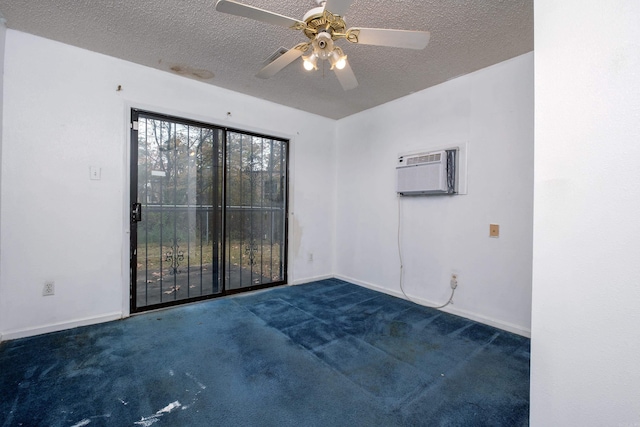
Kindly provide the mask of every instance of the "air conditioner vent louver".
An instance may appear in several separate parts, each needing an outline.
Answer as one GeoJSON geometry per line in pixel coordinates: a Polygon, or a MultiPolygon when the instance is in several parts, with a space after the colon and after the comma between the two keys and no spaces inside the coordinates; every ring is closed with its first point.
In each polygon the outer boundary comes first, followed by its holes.
{"type": "Polygon", "coordinates": [[[413,165],[421,163],[423,163],[440,162],[442,154],[440,153],[434,153],[436,154],[432,154],[410,157],[407,160],[407,165],[413,165]]]}

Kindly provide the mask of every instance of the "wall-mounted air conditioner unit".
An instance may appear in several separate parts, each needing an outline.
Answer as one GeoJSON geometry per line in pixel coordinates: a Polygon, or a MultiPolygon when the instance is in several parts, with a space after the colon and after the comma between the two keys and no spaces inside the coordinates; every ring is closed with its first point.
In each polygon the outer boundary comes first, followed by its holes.
{"type": "Polygon", "coordinates": [[[408,155],[400,155],[397,160],[396,168],[397,172],[397,192],[401,195],[419,195],[452,194],[456,193],[456,176],[455,169],[457,149],[451,149],[408,155]]]}

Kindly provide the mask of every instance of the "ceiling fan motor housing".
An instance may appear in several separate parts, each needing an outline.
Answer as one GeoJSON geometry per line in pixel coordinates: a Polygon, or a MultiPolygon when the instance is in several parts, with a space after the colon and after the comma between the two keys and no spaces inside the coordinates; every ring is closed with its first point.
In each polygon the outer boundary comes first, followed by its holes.
{"type": "Polygon", "coordinates": [[[309,10],[305,15],[303,19],[306,24],[306,28],[303,29],[304,34],[310,39],[312,40],[321,32],[325,31],[329,33],[332,39],[335,39],[334,34],[344,34],[346,30],[346,24],[343,18],[337,15],[335,15],[321,7],[309,10]]]}

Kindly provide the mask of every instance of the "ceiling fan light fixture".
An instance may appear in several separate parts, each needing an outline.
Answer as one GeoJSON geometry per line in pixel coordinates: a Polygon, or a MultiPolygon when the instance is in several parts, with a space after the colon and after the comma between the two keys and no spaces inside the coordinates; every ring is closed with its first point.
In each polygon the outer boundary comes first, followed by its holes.
{"type": "Polygon", "coordinates": [[[317,61],[318,57],[316,53],[314,52],[310,54],[310,55],[302,57],[303,61],[303,65],[304,69],[308,71],[317,70],[317,61]]]}
{"type": "Polygon", "coordinates": [[[316,35],[315,39],[312,42],[314,53],[320,58],[324,60],[329,58],[334,49],[334,44],[330,34],[328,32],[324,31],[316,35]]]}
{"type": "Polygon", "coordinates": [[[336,47],[332,52],[329,58],[331,65],[331,69],[338,68],[336,69],[340,70],[344,69],[346,65],[347,57],[339,47],[336,47]]]}

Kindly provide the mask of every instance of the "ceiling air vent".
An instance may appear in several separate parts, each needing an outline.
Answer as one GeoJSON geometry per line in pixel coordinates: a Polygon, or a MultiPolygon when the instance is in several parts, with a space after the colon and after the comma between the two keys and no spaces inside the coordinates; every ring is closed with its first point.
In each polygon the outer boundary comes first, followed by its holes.
{"type": "Polygon", "coordinates": [[[284,47],[280,47],[267,58],[263,63],[264,65],[269,64],[277,59],[288,51],[288,49],[284,47]]]}

